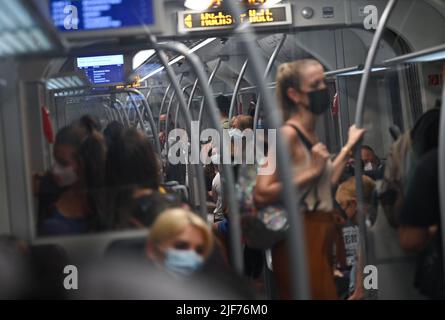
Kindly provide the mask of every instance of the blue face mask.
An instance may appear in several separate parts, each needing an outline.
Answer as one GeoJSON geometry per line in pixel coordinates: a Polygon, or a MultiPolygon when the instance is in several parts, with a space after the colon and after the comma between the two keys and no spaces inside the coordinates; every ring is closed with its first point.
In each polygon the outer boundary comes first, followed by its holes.
{"type": "Polygon", "coordinates": [[[198,254],[193,250],[186,250],[168,249],[165,253],[165,259],[164,264],[166,269],[175,274],[186,276],[189,276],[201,268],[204,263],[203,257],[198,254]]]}

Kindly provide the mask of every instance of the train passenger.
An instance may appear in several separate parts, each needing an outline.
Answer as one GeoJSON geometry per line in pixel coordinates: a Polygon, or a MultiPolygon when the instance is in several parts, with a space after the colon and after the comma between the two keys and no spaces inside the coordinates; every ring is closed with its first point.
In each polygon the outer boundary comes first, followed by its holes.
{"type": "MultiPolygon", "coordinates": [[[[326,85],[323,67],[318,61],[310,59],[297,61],[283,64],[278,68],[277,81],[277,94],[280,106],[284,116],[285,124],[282,129],[282,134],[288,140],[292,156],[294,172],[293,182],[302,192],[307,194],[304,201],[305,206],[304,215],[311,290],[313,299],[336,299],[337,295],[334,283],[332,266],[328,259],[331,249],[331,244],[327,245],[334,227],[332,214],[333,206],[332,186],[337,183],[345,167],[349,153],[363,136],[366,131],[352,126],[349,130],[348,142],[333,162],[329,160],[329,154],[326,146],[320,143],[315,130],[318,117],[329,109],[330,103],[326,85]]],[[[273,268],[281,298],[290,298],[289,261],[286,240],[275,245],[272,251],[273,261],[273,268]]],[[[281,200],[282,190],[282,185],[276,173],[272,175],[258,175],[255,191],[255,201],[258,206],[274,205],[281,200]]],[[[267,161],[272,161],[270,156],[267,161]]]]}
{"type": "Polygon", "coordinates": [[[206,222],[194,213],[183,209],[172,209],[161,213],[155,221],[150,231],[146,247],[146,254],[153,262],[172,274],[182,276],[189,276],[201,269],[212,252],[214,239],[210,229],[206,222]]]}
{"type": "Polygon", "coordinates": [[[16,299],[25,298],[27,293],[27,289],[29,285],[29,267],[28,263],[29,253],[29,246],[24,242],[19,240],[13,236],[5,235],[0,235],[0,299],[16,299]]]}
{"type": "Polygon", "coordinates": [[[384,171],[384,166],[380,159],[377,156],[375,152],[371,147],[367,145],[363,145],[361,148],[361,159],[363,163],[364,169],[364,174],[368,176],[374,180],[379,180],[383,179],[384,171]]]}
{"type": "Polygon", "coordinates": [[[216,99],[218,109],[220,110],[221,124],[223,129],[229,129],[230,125],[230,119],[228,119],[230,110],[230,106],[231,102],[229,98],[223,95],[219,95],[216,99]]]}
{"type": "Polygon", "coordinates": [[[212,149],[211,161],[214,167],[215,175],[212,181],[211,192],[212,197],[215,204],[215,208],[213,212],[213,222],[217,223],[224,220],[223,195],[221,179],[220,170],[220,162],[221,160],[219,154],[216,153],[216,149],[212,149]]]}
{"type": "MultiPolygon", "coordinates": [[[[358,267],[359,233],[357,215],[357,197],[355,177],[351,177],[341,184],[337,190],[335,198],[337,202],[345,213],[346,213],[348,220],[343,230],[343,235],[347,258],[346,262],[348,269],[344,274],[349,275],[349,286],[350,300],[355,300],[362,299],[364,295],[363,281],[360,282],[362,273],[357,271],[362,269],[358,267]]],[[[362,178],[363,187],[364,203],[365,212],[368,213],[372,210],[372,197],[375,186],[374,180],[364,175],[362,178]]]]}
{"type": "Polygon", "coordinates": [[[88,116],[84,116],[78,121],[60,130],[56,137],[54,148],[54,156],[56,163],[51,173],[57,185],[63,190],[57,200],[49,206],[50,210],[49,215],[39,222],[39,234],[44,235],[81,234],[97,229],[99,221],[99,213],[101,206],[101,194],[104,183],[104,169],[106,149],[104,139],[101,133],[96,130],[97,126],[92,118],[88,116]]]}
{"type": "Polygon", "coordinates": [[[120,229],[134,227],[132,220],[132,205],[136,199],[151,195],[158,191],[160,187],[160,178],[159,163],[157,157],[149,140],[143,133],[134,129],[126,129],[120,136],[108,151],[106,165],[107,178],[106,176],[108,205],[107,216],[103,217],[104,228],[120,229]]]}
{"type": "Polygon", "coordinates": [[[124,127],[120,122],[116,121],[113,121],[108,124],[103,133],[104,135],[105,140],[107,144],[108,148],[118,139],[124,129],[124,127]]]}
{"type": "Polygon", "coordinates": [[[440,229],[440,211],[438,181],[439,172],[438,167],[438,149],[434,149],[425,154],[420,160],[414,171],[412,178],[407,188],[405,199],[402,208],[400,218],[399,237],[401,245],[405,250],[419,253],[416,269],[414,283],[419,292],[425,295],[431,299],[445,299],[445,284],[443,272],[443,254],[440,233],[444,231],[440,229]]]}

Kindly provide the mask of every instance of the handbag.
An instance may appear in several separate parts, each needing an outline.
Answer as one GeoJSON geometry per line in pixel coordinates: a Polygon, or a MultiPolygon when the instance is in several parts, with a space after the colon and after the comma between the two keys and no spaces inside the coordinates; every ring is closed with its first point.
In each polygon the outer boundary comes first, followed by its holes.
{"type": "MultiPolygon", "coordinates": [[[[248,172],[246,175],[245,170],[240,175],[239,190],[242,216],[241,221],[243,235],[245,243],[250,247],[254,249],[269,249],[279,242],[285,239],[289,228],[288,213],[281,203],[272,204],[259,209],[255,207],[253,196],[256,179],[256,173],[248,172]]],[[[300,208],[304,207],[303,212],[315,212],[319,205],[317,184],[319,183],[317,178],[311,187],[300,199],[300,208]],[[313,209],[309,210],[305,204],[305,199],[315,187],[315,196],[317,201],[313,209]]],[[[312,149],[312,144],[300,131],[297,127],[291,125],[296,131],[300,139],[309,151],[312,149]]]]}

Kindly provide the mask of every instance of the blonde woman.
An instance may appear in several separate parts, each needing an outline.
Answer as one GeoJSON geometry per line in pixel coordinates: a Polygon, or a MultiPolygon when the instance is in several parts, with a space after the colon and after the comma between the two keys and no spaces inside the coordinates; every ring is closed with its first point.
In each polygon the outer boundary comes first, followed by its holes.
{"type": "Polygon", "coordinates": [[[162,212],[155,221],[150,231],[146,248],[146,254],[154,263],[162,266],[170,273],[177,275],[190,276],[201,268],[211,253],[213,248],[213,236],[209,227],[205,221],[195,214],[184,209],[173,209],[162,212]]]}
{"type": "MultiPolygon", "coordinates": [[[[330,161],[330,155],[325,145],[321,143],[316,131],[317,121],[321,115],[330,109],[330,98],[326,84],[323,66],[318,61],[311,59],[305,59],[279,65],[277,76],[277,85],[276,90],[279,105],[283,113],[285,123],[282,129],[282,136],[287,140],[291,153],[293,165],[293,182],[305,196],[304,202],[305,208],[304,212],[305,228],[312,299],[336,299],[337,295],[329,259],[331,248],[331,237],[334,227],[332,186],[336,184],[344,171],[348,158],[349,153],[363,136],[366,131],[352,126],[349,130],[348,141],[334,161],[330,161]]],[[[273,259],[273,269],[277,280],[280,297],[286,299],[291,298],[289,260],[286,240],[275,246],[272,251],[273,259]]],[[[281,200],[282,194],[282,184],[276,172],[272,175],[258,175],[254,195],[257,206],[261,207],[275,204],[281,200]]],[[[268,161],[273,161],[273,156],[268,161]]]]}

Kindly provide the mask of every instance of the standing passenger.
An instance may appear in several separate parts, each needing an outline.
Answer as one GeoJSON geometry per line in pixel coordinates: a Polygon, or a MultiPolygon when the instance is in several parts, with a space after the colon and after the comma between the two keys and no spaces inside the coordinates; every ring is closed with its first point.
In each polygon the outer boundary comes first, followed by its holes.
{"type": "MultiPolygon", "coordinates": [[[[333,207],[332,186],[336,184],[345,167],[348,155],[352,149],[363,136],[366,131],[352,126],[349,131],[349,138],[347,143],[334,161],[330,161],[327,147],[320,142],[315,130],[318,117],[329,110],[330,102],[325,80],[323,66],[316,60],[306,59],[281,65],[278,70],[277,79],[277,93],[281,109],[284,114],[285,124],[282,129],[283,136],[287,139],[291,152],[294,173],[293,182],[301,190],[301,194],[307,194],[304,200],[305,207],[303,211],[304,215],[307,253],[310,278],[310,285],[313,299],[336,299],[337,295],[333,277],[333,272],[329,257],[332,251],[330,242],[334,226],[332,211],[333,207]]],[[[281,298],[291,298],[289,260],[286,240],[273,247],[273,269],[277,279],[278,287],[281,298]]],[[[282,190],[282,185],[276,173],[271,175],[258,175],[255,191],[255,201],[258,206],[272,205],[281,200],[282,190]]]]}

